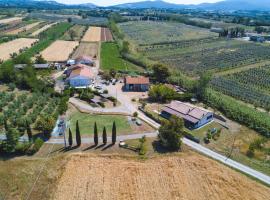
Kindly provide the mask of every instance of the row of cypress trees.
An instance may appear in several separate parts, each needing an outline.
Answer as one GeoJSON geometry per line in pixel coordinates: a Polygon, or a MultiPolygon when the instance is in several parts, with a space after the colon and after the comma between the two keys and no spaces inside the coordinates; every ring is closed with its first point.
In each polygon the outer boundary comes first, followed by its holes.
{"type": "MultiPolygon", "coordinates": [[[[77,119],[76,126],[76,140],[77,146],[81,146],[81,136],[80,132],[79,123],[77,119]]],[[[112,130],[112,144],[115,145],[116,141],[117,134],[116,129],[116,125],[114,120],[112,130]]],[[[94,128],[94,141],[96,147],[98,144],[98,131],[96,122],[95,121],[94,128]]],[[[102,138],[103,140],[103,144],[106,145],[107,143],[107,134],[106,127],[104,127],[103,130],[102,138]]],[[[69,132],[68,141],[70,148],[73,144],[73,140],[72,133],[69,127],[69,132]]]]}

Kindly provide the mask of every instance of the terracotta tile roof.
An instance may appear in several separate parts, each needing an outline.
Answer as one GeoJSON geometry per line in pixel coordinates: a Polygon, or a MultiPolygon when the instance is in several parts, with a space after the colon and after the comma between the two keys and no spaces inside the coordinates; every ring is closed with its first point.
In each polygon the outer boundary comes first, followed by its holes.
{"type": "Polygon", "coordinates": [[[83,76],[91,78],[95,77],[94,76],[94,75],[90,67],[84,66],[86,67],[81,67],[73,70],[70,75],[69,78],[72,78],[78,76],[83,76]]]}
{"type": "Polygon", "coordinates": [[[125,84],[149,84],[150,82],[148,77],[141,76],[135,77],[134,77],[129,76],[125,77],[125,84]]]}

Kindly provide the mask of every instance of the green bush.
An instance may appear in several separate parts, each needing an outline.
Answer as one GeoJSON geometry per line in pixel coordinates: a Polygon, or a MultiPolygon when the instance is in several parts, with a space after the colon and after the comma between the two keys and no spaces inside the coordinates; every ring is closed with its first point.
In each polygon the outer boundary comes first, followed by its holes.
{"type": "Polygon", "coordinates": [[[42,139],[38,138],[37,138],[34,143],[35,144],[31,144],[33,145],[28,149],[27,153],[28,155],[32,155],[39,151],[39,150],[42,146],[44,143],[44,142],[42,139]]]}

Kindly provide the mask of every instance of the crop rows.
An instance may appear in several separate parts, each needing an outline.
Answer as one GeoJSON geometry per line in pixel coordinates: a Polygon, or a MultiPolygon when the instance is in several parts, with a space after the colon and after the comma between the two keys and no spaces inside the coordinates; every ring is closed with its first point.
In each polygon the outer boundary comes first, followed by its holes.
{"type": "Polygon", "coordinates": [[[158,55],[153,54],[147,58],[160,62],[166,65],[175,69],[179,69],[184,70],[187,74],[192,75],[198,74],[203,71],[213,70],[216,71],[224,70],[228,68],[233,68],[245,65],[256,63],[263,60],[270,59],[270,47],[252,43],[246,43],[236,44],[228,42],[227,44],[225,43],[218,47],[211,48],[207,48],[196,50],[196,46],[192,47],[194,48],[193,52],[184,52],[180,53],[178,52],[179,48],[176,47],[174,51],[171,48],[166,54],[166,48],[163,50],[165,54],[156,54],[158,55]]]}
{"type": "Polygon", "coordinates": [[[214,37],[218,35],[209,31],[209,30],[183,24],[179,23],[160,22],[146,21],[135,21],[133,22],[129,22],[118,24],[121,30],[127,37],[129,39],[133,41],[138,45],[153,44],[165,42],[173,42],[185,40],[194,39],[214,37]]]}
{"type": "Polygon", "coordinates": [[[35,123],[38,118],[42,115],[48,115],[57,116],[56,109],[59,102],[58,98],[50,98],[49,95],[43,95],[36,93],[29,95],[28,93],[24,93],[16,96],[14,92],[0,92],[0,97],[1,101],[0,104],[1,108],[0,113],[0,127],[3,126],[5,121],[13,127],[18,129],[18,131],[22,132],[25,130],[27,122],[30,125],[35,123]]]}
{"type": "Polygon", "coordinates": [[[270,109],[270,66],[268,65],[258,68],[250,69],[246,71],[233,74],[222,77],[214,78],[211,82],[211,87],[225,94],[246,102],[268,109],[270,109]]]}

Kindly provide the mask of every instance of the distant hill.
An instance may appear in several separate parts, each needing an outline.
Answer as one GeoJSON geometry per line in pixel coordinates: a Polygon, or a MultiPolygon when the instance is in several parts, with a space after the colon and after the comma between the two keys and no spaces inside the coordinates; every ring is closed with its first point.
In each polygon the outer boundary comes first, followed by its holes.
{"type": "Polygon", "coordinates": [[[162,9],[177,9],[186,8],[189,6],[179,4],[175,4],[169,3],[161,0],[157,0],[155,1],[146,1],[130,3],[127,3],[114,6],[112,7],[121,8],[139,9],[151,8],[162,9]]]}
{"type": "Polygon", "coordinates": [[[270,0],[225,0],[220,2],[214,3],[204,3],[197,5],[192,5],[174,4],[170,3],[160,0],[157,0],[153,1],[146,1],[130,3],[122,4],[114,6],[112,7],[119,8],[141,9],[143,8],[170,9],[181,9],[186,8],[195,9],[216,10],[227,10],[225,11],[234,10],[270,10],[270,0]]]}
{"type": "Polygon", "coordinates": [[[52,9],[71,8],[96,8],[97,6],[91,3],[74,5],[68,5],[56,2],[57,1],[49,0],[0,0],[0,6],[3,7],[8,7],[27,8],[35,8],[52,9]]]}

